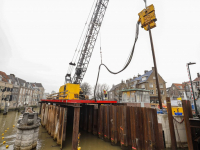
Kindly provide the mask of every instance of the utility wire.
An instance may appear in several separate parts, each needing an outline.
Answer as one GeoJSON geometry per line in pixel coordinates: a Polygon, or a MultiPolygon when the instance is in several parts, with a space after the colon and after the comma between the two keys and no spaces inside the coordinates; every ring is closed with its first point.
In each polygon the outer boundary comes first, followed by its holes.
{"type": "Polygon", "coordinates": [[[125,70],[129,65],[132,59],[135,47],[135,45],[137,41],[139,33],[139,26],[140,22],[138,21],[136,25],[136,32],[134,44],[131,51],[130,55],[129,55],[127,63],[125,65],[120,71],[116,72],[111,71],[105,64],[101,63],[99,66],[97,78],[95,87],[94,92],[94,96],[96,102],[96,89],[98,82],[100,72],[101,66],[103,66],[112,74],[117,74],[125,70]]]}

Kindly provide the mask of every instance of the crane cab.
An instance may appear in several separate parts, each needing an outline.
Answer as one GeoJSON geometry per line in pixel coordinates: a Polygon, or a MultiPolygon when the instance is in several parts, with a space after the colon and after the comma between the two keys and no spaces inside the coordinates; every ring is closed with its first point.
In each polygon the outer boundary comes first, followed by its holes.
{"type": "Polygon", "coordinates": [[[59,99],[66,99],[75,100],[79,99],[80,86],[81,85],[77,84],[68,83],[60,87],[59,92],[59,99]]]}

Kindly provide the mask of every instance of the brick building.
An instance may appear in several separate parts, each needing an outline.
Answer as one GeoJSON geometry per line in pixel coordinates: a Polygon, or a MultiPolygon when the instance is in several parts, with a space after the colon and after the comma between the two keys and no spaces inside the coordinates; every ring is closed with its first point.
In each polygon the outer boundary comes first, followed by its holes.
{"type": "MultiPolygon", "coordinates": [[[[126,83],[122,82],[119,84],[115,86],[113,86],[109,92],[109,99],[111,99],[116,100],[116,96],[114,98],[113,96],[118,94],[115,93],[121,93],[119,92],[123,89],[136,89],[134,88],[141,89],[150,90],[150,99],[151,103],[158,103],[158,100],[156,84],[155,75],[155,71],[154,67],[151,68],[153,69],[149,71],[145,70],[143,75],[138,74],[138,76],[131,79],[126,80],[126,83]]],[[[165,99],[166,100],[167,93],[166,92],[166,83],[162,77],[158,74],[158,79],[160,87],[162,101],[163,103],[165,99]]]]}
{"type": "Polygon", "coordinates": [[[12,85],[11,81],[5,72],[0,71],[0,110],[4,109],[5,106],[8,106],[10,101],[11,101],[12,97],[13,83],[12,85]]]}

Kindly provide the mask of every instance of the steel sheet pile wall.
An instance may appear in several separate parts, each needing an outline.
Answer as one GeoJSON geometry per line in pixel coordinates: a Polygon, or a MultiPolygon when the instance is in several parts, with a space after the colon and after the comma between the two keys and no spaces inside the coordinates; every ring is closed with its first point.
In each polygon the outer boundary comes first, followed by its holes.
{"type": "Polygon", "coordinates": [[[62,107],[58,106],[50,105],[43,103],[42,102],[41,117],[41,122],[42,126],[46,128],[47,132],[51,135],[53,139],[57,141],[57,144],[61,145],[62,148],[62,142],[65,141],[66,135],[67,116],[67,108],[62,107]]]}
{"type": "Polygon", "coordinates": [[[65,106],[58,106],[50,105],[43,103],[41,107],[41,124],[46,128],[48,132],[57,142],[62,148],[62,142],[65,141],[66,135],[67,115],[67,111],[69,109],[69,114],[68,118],[70,118],[70,113],[73,114],[73,121],[72,144],[72,149],[77,150],[78,140],[79,127],[88,132],[98,136],[99,138],[103,139],[108,142],[111,142],[112,145],[120,145],[124,149],[130,149],[145,150],[152,149],[159,150],[163,149],[162,132],[159,132],[159,128],[157,118],[157,113],[156,109],[149,108],[145,108],[129,106],[123,104],[115,105],[108,105],[110,104],[102,105],[95,104],[93,105],[82,105],[80,108],[80,104],[74,104],[72,109],[68,108],[65,106]],[[71,113],[72,110],[75,113],[71,113]]]}
{"type": "Polygon", "coordinates": [[[160,150],[164,148],[162,137],[162,132],[159,132],[156,109],[148,108],[134,107],[123,105],[100,105],[98,109],[95,105],[86,105],[81,108],[81,116],[80,127],[86,131],[90,132],[96,135],[98,130],[98,137],[106,141],[110,141],[112,145],[120,145],[124,149],[134,149],[143,150],[153,149],[160,150]]]}

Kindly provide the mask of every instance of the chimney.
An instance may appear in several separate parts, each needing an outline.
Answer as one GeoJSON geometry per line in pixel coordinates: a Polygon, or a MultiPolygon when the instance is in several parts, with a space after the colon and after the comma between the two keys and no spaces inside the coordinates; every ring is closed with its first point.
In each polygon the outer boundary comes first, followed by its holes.
{"type": "Polygon", "coordinates": [[[197,72],[197,77],[200,77],[200,74],[198,73],[197,72]]]}
{"type": "Polygon", "coordinates": [[[111,86],[114,87],[114,84],[111,86]]]}
{"type": "Polygon", "coordinates": [[[144,73],[145,74],[149,71],[147,70],[145,70],[144,73]]]}
{"type": "Polygon", "coordinates": [[[155,69],[153,66],[152,68],[153,72],[155,69]]]}
{"type": "Polygon", "coordinates": [[[134,76],[133,79],[134,80],[136,78],[138,78],[134,76]]]}
{"type": "Polygon", "coordinates": [[[121,82],[122,83],[124,83],[122,79],[121,82]]]}
{"type": "Polygon", "coordinates": [[[15,75],[14,74],[10,74],[10,76],[15,77],[15,75]]]}
{"type": "Polygon", "coordinates": [[[138,74],[138,78],[139,77],[142,75],[138,74]]]}

